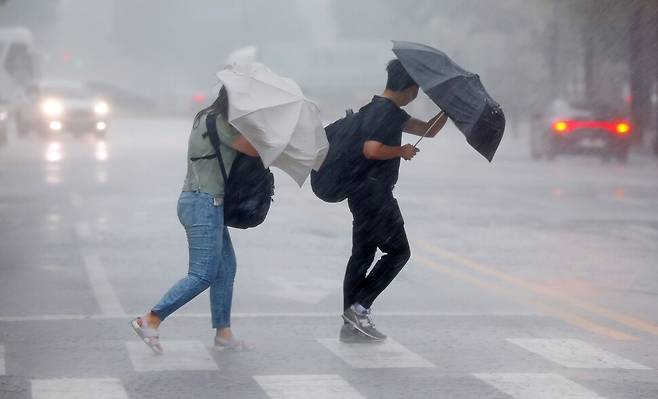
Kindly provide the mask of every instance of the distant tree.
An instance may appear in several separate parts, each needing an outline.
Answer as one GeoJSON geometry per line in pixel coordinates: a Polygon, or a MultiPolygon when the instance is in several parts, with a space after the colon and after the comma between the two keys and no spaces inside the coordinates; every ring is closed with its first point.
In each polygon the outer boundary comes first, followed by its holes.
{"type": "Polygon", "coordinates": [[[651,117],[652,111],[658,114],[657,106],[652,106],[652,98],[658,84],[658,42],[658,6],[657,2],[649,0],[639,0],[632,3],[632,23],[630,31],[630,55],[629,59],[630,67],[631,111],[634,124],[636,128],[635,138],[638,143],[643,143],[645,135],[652,125],[651,117]]]}

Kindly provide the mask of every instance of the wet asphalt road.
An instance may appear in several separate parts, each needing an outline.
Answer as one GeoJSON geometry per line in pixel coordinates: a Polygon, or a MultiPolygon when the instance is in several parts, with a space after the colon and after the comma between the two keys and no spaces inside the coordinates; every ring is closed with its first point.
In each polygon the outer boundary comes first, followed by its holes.
{"type": "Polygon", "coordinates": [[[329,205],[315,199],[307,186],[299,190],[289,177],[277,173],[276,199],[266,224],[251,231],[231,231],[239,261],[234,304],[234,330],[257,349],[248,353],[213,353],[207,295],[203,294],[162,325],[166,355],[154,358],[129,330],[128,319],[146,311],[187,268],[186,238],[176,216],[176,201],[183,180],[189,121],[176,119],[116,121],[106,141],[63,139],[56,144],[34,140],[14,141],[0,152],[0,398],[531,398],[657,398],[658,390],[658,160],[647,155],[634,154],[627,165],[604,163],[597,158],[564,157],[552,162],[530,162],[526,141],[506,136],[495,161],[490,165],[467,147],[457,131],[448,128],[438,140],[425,142],[417,159],[403,163],[397,193],[411,241],[413,259],[373,307],[377,325],[392,338],[384,345],[342,345],[337,343],[342,275],[350,250],[350,216],[345,204],[329,205]]]}

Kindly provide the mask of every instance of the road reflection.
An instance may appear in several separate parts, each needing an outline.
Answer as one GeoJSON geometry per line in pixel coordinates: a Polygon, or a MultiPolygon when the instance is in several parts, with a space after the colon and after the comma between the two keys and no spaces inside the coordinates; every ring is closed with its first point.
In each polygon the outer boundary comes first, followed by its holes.
{"type": "Polygon", "coordinates": [[[49,143],[48,142],[45,153],[45,158],[47,162],[46,167],[46,183],[50,185],[56,185],[61,184],[62,180],[61,173],[61,167],[60,163],[63,159],[63,154],[61,142],[53,141],[49,143]]]}
{"type": "Polygon", "coordinates": [[[46,166],[46,183],[50,185],[56,185],[61,184],[62,180],[61,173],[61,165],[58,163],[48,163],[46,166]]]}
{"type": "Polygon", "coordinates": [[[50,141],[46,143],[43,158],[45,161],[46,182],[50,185],[56,185],[62,183],[62,172],[63,164],[80,163],[86,162],[93,156],[96,165],[95,172],[95,179],[97,183],[106,183],[108,179],[107,167],[106,163],[110,158],[110,152],[108,144],[105,140],[95,139],[90,139],[82,142],[69,140],[59,141],[50,141]]]}
{"type": "Polygon", "coordinates": [[[103,162],[107,160],[108,160],[109,156],[108,148],[106,142],[102,140],[100,140],[96,142],[95,149],[95,156],[96,160],[103,162]]]}
{"type": "Polygon", "coordinates": [[[55,163],[62,161],[63,157],[61,142],[54,141],[49,143],[46,150],[45,157],[48,162],[55,163]]]}
{"type": "Polygon", "coordinates": [[[49,213],[48,213],[46,218],[47,222],[47,226],[48,230],[52,232],[57,231],[61,228],[60,227],[62,219],[61,214],[57,212],[51,212],[49,213]]]}

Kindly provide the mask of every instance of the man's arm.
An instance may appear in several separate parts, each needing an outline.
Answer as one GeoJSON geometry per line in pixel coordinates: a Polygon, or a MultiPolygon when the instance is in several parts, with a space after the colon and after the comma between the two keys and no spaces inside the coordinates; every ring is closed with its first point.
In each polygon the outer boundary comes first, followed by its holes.
{"type": "Polygon", "coordinates": [[[374,140],[369,140],[364,143],[363,151],[364,156],[369,160],[388,160],[401,157],[408,161],[413,158],[419,150],[411,144],[407,144],[403,146],[389,146],[374,140]]]}
{"type": "Polygon", "coordinates": [[[430,120],[426,122],[412,117],[407,121],[403,127],[403,131],[418,136],[422,136],[429,130],[425,137],[435,137],[439,131],[443,128],[447,121],[448,117],[445,112],[442,111],[430,120]]]}

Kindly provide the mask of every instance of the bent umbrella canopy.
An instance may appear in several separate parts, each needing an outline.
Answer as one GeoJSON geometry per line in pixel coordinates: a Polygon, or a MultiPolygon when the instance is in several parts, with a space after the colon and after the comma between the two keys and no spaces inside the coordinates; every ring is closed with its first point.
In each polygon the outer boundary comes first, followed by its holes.
{"type": "Polygon", "coordinates": [[[266,167],[275,166],[288,174],[301,186],[312,170],[320,167],[326,156],[329,146],[316,104],[305,98],[298,84],[291,79],[279,76],[263,64],[255,63],[233,64],[218,72],[217,75],[227,91],[229,99],[229,121],[256,149],[266,167]]]}
{"type": "Polygon", "coordinates": [[[505,117],[501,106],[488,94],[477,75],[467,71],[458,65],[442,52],[426,45],[410,42],[394,41],[393,51],[409,74],[423,90],[450,118],[465,136],[468,143],[476,150],[491,162],[503,136],[505,125],[505,117]]]}

